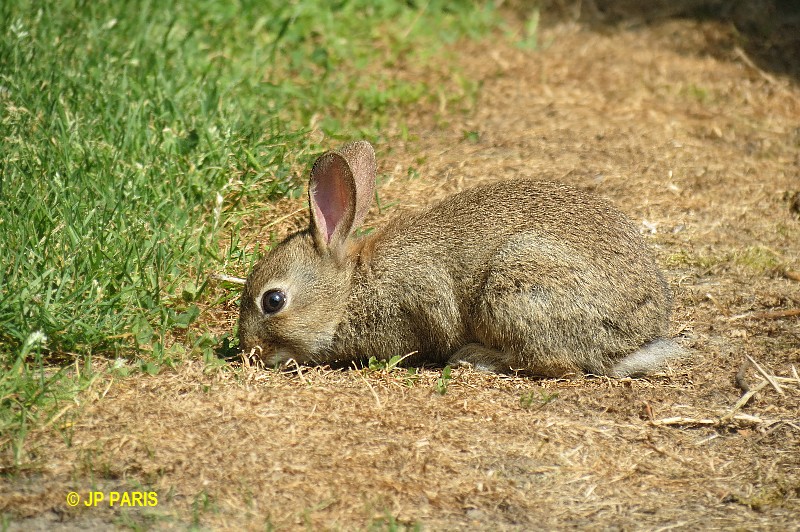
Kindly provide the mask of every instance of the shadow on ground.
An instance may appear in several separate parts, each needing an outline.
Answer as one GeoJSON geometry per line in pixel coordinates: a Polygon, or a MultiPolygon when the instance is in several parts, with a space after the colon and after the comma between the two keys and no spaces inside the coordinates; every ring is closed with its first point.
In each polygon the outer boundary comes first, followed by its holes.
{"type": "MultiPolygon", "coordinates": [[[[702,21],[714,20],[726,25],[730,31],[704,51],[692,48],[695,53],[704,53],[720,59],[731,58],[744,53],[758,68],[767,73],[788,76],[795,82],[800,81],[800,3],[795,0],[651,0],[645,3],[634,0],[551,0],[542,2],[544,24],[575,20],[597,31],[608,31],[616,28],[658,24],[676,18],[691,19],[702,21]]],[[[514,4],[514,8],[521,17],[529,16],[531,2],[522,0],[514,4]]]]}

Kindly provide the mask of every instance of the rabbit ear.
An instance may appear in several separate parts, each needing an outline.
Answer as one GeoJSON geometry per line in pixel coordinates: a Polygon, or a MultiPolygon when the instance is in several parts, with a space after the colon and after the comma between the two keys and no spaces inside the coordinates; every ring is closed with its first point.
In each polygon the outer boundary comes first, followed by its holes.
{"type": "Polygon", "coordinates": [[[358,225],[362,222],[368,211],[374,191],[375,165],[374,151],[369,143],[362,141],[346,145],[341,150],[327,153],[319,157],[314,164],[311,172],[309,191],[309,203],[311,212],[312,232],[318,244],[331,249],[338,250],[358,225]]]}
{"type": "Polygon", "coordinates": [[[376,173],[376,162],[374,150],[370,143],[362,140],[347,144],[336,152],[345,158],[352,172],[356,188],[356,206],[354,222],[354,226],[360,226],[369,210],[374,196],[374,192],[376,173]]]}

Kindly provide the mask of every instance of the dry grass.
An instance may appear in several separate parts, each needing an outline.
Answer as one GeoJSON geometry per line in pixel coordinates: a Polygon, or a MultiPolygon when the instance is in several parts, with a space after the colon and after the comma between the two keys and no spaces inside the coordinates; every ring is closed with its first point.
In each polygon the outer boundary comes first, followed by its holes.
{"type": "MultiPolygon", "coordinates": [[[[73,410],[68,427],[51,427],[39,434],[36,467],[0,484],[0,509],[14,514],[17,528],[119,525],[168,527],[356,529],[419,525],[426,529],[612,528],[617,529],[791,529],[800,514],[800,335],[800,281],[800,222],[791,202],[800,189],[800,88],[788,79],[764,74],[732,45],[727,56],[699,53],[710,43],[734,42],[728,27],[709,22],[674,21],[633,30],[601,35],[563,24],[541,34],[547,48],[535,53],[496,43],[466,46],[462,65],[484,85],[476,113],[468,118],[419,116],[413,143],[382,146],[383,198],[407,206],[422,204],[480,181],[530,175],[570,182],[611,198],[645,229],[676,291],[675,331],[693,351],[693,357],[665,375],[641,380],[584,379],[572,381],[535,380],[455,370],[445,395],[435,392],[440,371],[424,369],[409,387],[405,372],[305,369],[286,374],[254,368],[210,369],[193,362],[168,373],[97,383],[73,410]],[[145,510],[68,509],[63,501],[68,491],[138,489],[157,490],[160,505],[145,510]],[[420,178],[406,177],[409,166],[419,171],[420,178]]],[[[235,307],[208,310],[204,327],[230,329],[236,316],[235,307]]],[[[387,215],[374,212],[370,223],[380,223],[387,215]]],[[[286,202],[287,213],[300,203],[286,202]]]]}

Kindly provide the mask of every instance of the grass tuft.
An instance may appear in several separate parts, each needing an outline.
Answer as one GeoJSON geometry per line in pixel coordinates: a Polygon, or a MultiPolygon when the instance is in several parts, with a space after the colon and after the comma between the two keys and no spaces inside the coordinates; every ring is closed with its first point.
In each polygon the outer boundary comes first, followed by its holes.
{"type": "Polygon", "coordinates": [[[498,20],[491,3],[456,2],[342,1],[331,4],[320,0],[217,3],[197,0],[127,2],[71,0],[49,3],[22,0],[0,4],[0,249],[4,258],[0,267],[0,412],[0,428],[13,434],[0,441],[17,441],[25,435],[29,423],[47,418],[60,400],[83,386],[72,366],[91,365],[93,357],[129,360],[112,371],[157,373],[196,353],[211,361],[222,338],[190,331],[206,301],[208,272],[234,264],[244,271],[254,258],[243,251],[237,234],[245,217],[269,208],[263,202],[303,193],[304,170],[324,138],[380,137],[387,123],[402,122],[400,110],[438,96],[432,86],[394,74],[408,65],[442,63],[441,43],[486,34],[498,20]]]}

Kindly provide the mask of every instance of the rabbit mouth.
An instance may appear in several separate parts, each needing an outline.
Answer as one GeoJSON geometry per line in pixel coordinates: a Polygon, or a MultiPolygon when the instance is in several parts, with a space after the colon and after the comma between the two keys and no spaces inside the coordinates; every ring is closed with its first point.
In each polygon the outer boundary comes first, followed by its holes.
{"type": "Polygon", "coordinates": [[[270,346],[254,345],[254,346],[243,349],[241,354],[245,358],[258,360],[268,367],[277,367],[294,358],[287,349],[270,346]]]}
{"type": "Polygon", "coordinates": [[[292,354],[288,351],[284,349],[278,349],[267,355],[261,358],[268,365],[274,367],[282,366],[288,361],[293,359],[292,354]]]}
{"type": "Polygon", "coordinates": [[[294,364],[299,365],[314,364],[318,363],[311,357],[303,356],[295,350],[288,349],[284,347],[255,345],[247,350],[242,350],[242,356],[251,360],[257,360],[267,368],[272,368],[281,369],[294,364]]]}

